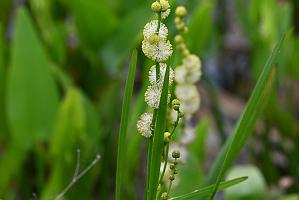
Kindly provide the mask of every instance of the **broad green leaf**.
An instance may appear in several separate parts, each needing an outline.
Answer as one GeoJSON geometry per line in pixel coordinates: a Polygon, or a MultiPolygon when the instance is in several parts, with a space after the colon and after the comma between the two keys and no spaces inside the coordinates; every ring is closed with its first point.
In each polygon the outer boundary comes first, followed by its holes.
{"type": "Polygon", "coordinates": [[[166,126],[167,103],[168,94],[169,78],[169,67],[167,64],[163,85],[161,96],[159,104],[159,108],[157,114],[157,119],[153,137],[152,140],[152,151],[150,159],[150,168],[148,176],[149,176],[149,182],[147,194],[147,199],[150,200],[155,199],[158,186],[158,181],[160,173],[160,166],[162,157],[163,145],[163,139],[166,126]]]}
{"type": "Polygon", "coordinates": [[[136,67],[137,61],[137,52],[135,49],[132,54],[128,77],[125,88],[125,92],[122,106],[122,110],[120,126],[118,144],[117,164],[116,179],[116,187],[115,198],[119,200],[121,199],[123,179],[124,173],[123,175],[126,158],[126,139],[129,120],[130,109],[130,105],[132,101],[132,96],[134,84],[136,67]]]}
{"type": "Polygon", "coordinates": [[[211,195],[211,199],[213,198],[222,179],[225,173],[235,158],[236,158],[252,132],[255,124],[263,110],[270,94],[275,81],[276,75],[276,67],[274,67],[274,63],[276,59],[285,36],[285,33],[277,43],[266,63],[256,85],[252,94],[246,106],[244,111],[237,124],[232,135],[229,137],[213,165],[207,178],[205,184],[208,185],[214,182],[216,182],[213,194],[211,195]]]}
{"type": "Polygon", "coordinates": [[[9,128],[11,135],[11,140],[3,157],[0,162],[0,170],[5,173],[1,175],[0,184],[0,191],[6,191],[4,188],[8,186],[9,181],[16,176],[21,168],[27,152],[33,142],[37,142],[40,140],[49,140],[53,121],[57,110],[58,102],[58,93],[53,79],[49,70],[49,63],[37,36],[34,28],[26,10],[20,7],[17,12],[11,52],[10,65],[7,72],[6,93],[6,114],[9,128]]]}
{"type": "Polygon", "coordinates": [[[224,192],[226,200],[234,200],[251,199],[255,200],[260,199],[267,199],[265,193],[266,195],[267,190],[266,183],[262,174],[257,167],[250,165],[242,165],[234,167],[228,172],[226,179],[230,180],[235,178],[238,177],[246,175],[248,177],[247,181],[244,182],[239,184],[234,187],[229,188],[224,192]]]}
{"type": "MultiPolygon", "coordinates": [[[[207,187],[206,187],[196,190],[193,191],[189,193],[175,197],[170,198],[169,200],[179,200],[190,199],[194,199],[202,197],[205,197],[211,194],[212,193],[215,186],[216,185],[212,185],[207,187]]],[[[221,182],[219,185],[218,190],[222,190],[230,187],[240,183],[246,180],[248,178],[246,177],[242,177],[234,179],[227,181],[221,182]]]]}
{"type": "MultiPolygon", "coordinates": [[[[61,104],[57,115],[54,132],[50,146],[50,157],[52,162],[50,177],[47,184],[42,193],[41,199],[48,199],[53,197],[63,190],[72,179],[76,166],[76,150],[80,147],[83,157],[92,157],[89,154],[95,150],[96,140],[92,145],[90,137],[97,138],[98,127],[93,124],[90,120],[90,108],[86,107],[88,103],[84,98],[84,97],[78,89],[74,88],[69,88],[65,97],[61,104]]],[[[81,199],[86,195],[91,194],[85,190],[80,192],[76,192],[76,197],[81,199]]],[[[67,195],[72,195],[72,190],[71,192],[67,195]]],[[[96,152],[91,154],[97,154],[96,152]]]]}
{"type": "Polygon", "coordinates": [[[52,125],[58,106],[58,92],[50,72],[50,64],[48,60],[30,19],[26,10],[22,8],[18,10],[15,25],[14,39],[12,45],[11,64],[8,71],[6,97],[7,107],[7,116],[10,130],[11,130],[14,140],[18,140],[20,145],[29,146],[33,139],[49,139],[52,125]]]}

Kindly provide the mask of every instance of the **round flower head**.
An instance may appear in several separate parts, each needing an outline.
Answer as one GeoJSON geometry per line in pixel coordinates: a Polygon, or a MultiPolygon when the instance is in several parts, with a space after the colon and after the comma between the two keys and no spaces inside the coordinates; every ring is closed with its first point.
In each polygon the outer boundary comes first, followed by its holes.
{"type": "Polygon", "coordinates": [[[137,129],[140,134],[141,132],[141,135],[147,138],[151,137],[152,135],[152,131],[151,127],[153,116],[153,114],[148,112],[144,113],[140,116],[140,118],[137,122],[137,129]]]}
{"type": "Polygon", "coordinates": [[[145,55],[149,58],[157,62],[164,62],[172,55],[173,49],[172,51],[172,46],[169,41],[165,41],[161,40],[156,44],[152,44],[147,40],[143,40],[142,45],[142,49],[145,55]]]}
{"type": "Polygon", "coordinates": [[[182,101],[181,106],[181,110],[185,113],[186,117],[187,118],[191,117],[191,115],[195,113],[199,108],[200,104],[200,97],[198,92],[197,95],[193,97],[194,98],[188,100],[182,101]]]}
{"type": "MultiPolygon", "coordinates": [[[[156,65],[154,65],[150,68],[149,75],[149,80],[150,84],[155,84],[157,83],[156,78],[156,65]]],[[[159,83],[163,83],[166,70],[167,65],[164,63],[159,63],[160,67],[160,79],[158,81],[159,83]]],[[[174,77],[174,72],[172,68],[170,68],[169,75],[169,85],[172,85],[174,77]]]]}
{"type": "Polygon", "coordinates": [[[166,11],[161,12],[161,17],[162,19],[166,19],[169,15],[171,11],[171,9],[167,9],[166,11]]]}
{"type": "Polygon", "coordinates": [[[183,66],[181,65],[175,68],[175,81],[180,84],[185,84],[186,82],[187,69],[183,66]]]}
{"type": "MultiPolygon", "coordinates": [[[[160,84],[153,84],[155,85],[148,86],[148,87],[145,93],[144,98],[145,96],[145,101],[148,105],[150,107],[156,109],[158,109],[160,101],[160,99],[162,91],[162,85],[160,84]]],[[[169,103],[170,99],[170,94],[168,94],[167,102],[169,103]]]]}
{"type": "Polygon", "coordinates": [[[176,96],[181,102],[184,101],[192,99],[197,96],[198,96],[198,92],[196,86],[189,84],[179,84],[181,85],[177,85],[175,92],[176,96]]]}
{"type": "Polygon", "coordinates": [[[193,85],[186,84],[184,85],[178,85],[176,88],[175,93],[177,97],[181,102],[181,109],[187,116],[188,117],[192,114],[196,112],[198,110],[200,103],[200,97],[198,92],[195,86],[193,85]]]}
{"type": "Polygon", "coordinates": [[[145,25],[143,32],[144,37],[145,39],[149,39],[153,34],[158,34],[159,38],[162,40],[166,40],[166,39],[168,35],[168,30],[165,24],[161,23],[160,24],[160,28],[158,33],[156,32],[158,27],[158,20],[153,20],[151,21],[145,25]]]}
{"type": "Polygon", "coordinates": [[[200,70],[201,68],[201,62],[198,56],[193,54],[191,54],[189,55],[183,59],[183,64],[186,68],[191,69],[196,69],[200,70]]]}

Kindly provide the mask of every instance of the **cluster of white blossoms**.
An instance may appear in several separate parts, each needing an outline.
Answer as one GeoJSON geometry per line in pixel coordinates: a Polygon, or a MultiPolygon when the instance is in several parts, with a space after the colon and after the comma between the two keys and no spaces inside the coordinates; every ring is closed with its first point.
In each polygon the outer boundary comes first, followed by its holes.
{"type": "Polygon", "coordinates": [[[187,119],[191,117],[199,108],[200,102],[200,96],[195,85],[196,82],[200,80],[202,74],[201,69],[201,62],[198,56],[190,53],[184,41],[183,34],[187,32],[188,30],[184,23],[183,18],[187,13],[186,7],[180,6],[176,10],[175,25],[179,32],[179,34],[175,36],[175,40],[177,47],[181,52],[183,57],[182,64],[175,69],[175,80],[177,84],[175,92],[176,96],[180,100],[181,104],[181,108],[185,115],[187,119]]]}
{"type": "MultiPolygon", "coordinates": [[[[173,50],[172,51],[172,46],[167,38],[168,34],[168,30],[165,24],[163,24],[160,19],[156,20],[153,20],[146,24],[143,31],[144,40],[142,42],[142,50],[146,56],[156,62],[163,62],[167,61],[172,54],[173,50]]],[[[152,10],[158,14],[159,18],[165,19],[169,15],[170,11],[170,6],[168,1],[164,0],[159,0],[161,1],[157,1],[152,4],[152,10]]]]}
{"type": "MultiPolygon", "coordinates": [[[[158,109],[162,92],[163,84],[164,79],[167,67],[166,62],[173,53],[172,46],[167,38],[168,36],[168,30],[165,24],[162,23],[161,20],[166,18],[170,13],[170,6],[168,0],[160,0],[153,3],[151,7],[153,11],[157,14],[158,18],[150,21],[145,26],[143,32],[142,50],[145,56],[154,61],[156,64],[152,66],[149,71],[149,82],[150,84],[147,89],[144,96],[145,100],[149,107],[154,109],[158,109]]],[[[149,113],[146,113],[141,115],[140,119],[137,123],[137,130],[144,136],[148,138],[152,136],[152,114],[150,120],[149,113]]],[[[170,67],[169,76],[169,86],[171,86],[173,82],[174,78],[174,71],[170,67]]],[[[168,96],[168,102],[170,99],[170,93],[168,96]]]]}

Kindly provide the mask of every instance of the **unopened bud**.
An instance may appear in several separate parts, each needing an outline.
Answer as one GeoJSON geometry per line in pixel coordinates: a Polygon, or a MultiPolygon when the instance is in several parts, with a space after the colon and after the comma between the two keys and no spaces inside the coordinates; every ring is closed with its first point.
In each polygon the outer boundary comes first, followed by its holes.
{"type": "Polygon", "coordinates": [[[159,13],[157,12],[161,12],[162,8],[161,4],[157,1],[156,0],[153,4],[152,2],[151,8],[153,11],[159,13]]]}
{"type": "Polygon", "coordinates": [[[178,7],[177,7],[175,12],[177,16],[184,17],[187,13],[187,11],[185,7],[184,6],[180,6],[178,7]]]}
{"type": "Polygon", "coordinates": [[[170,8],[170,5],[168,1],[166,0],[160,0],[160,4],[161,4],[162,11],[165,11],[170,8]]]}
{"type": "Polygon", "coordinates": [[[168,143],[169,141],[170,143],[170,137],[171,133],[167,132],[164,132],[164,142],[168,143]]]}
{"type": "Polygon", "coordinates": [[[180,158],[180,152],[176,150],[177,151],[173,151],[172,153],[172,157],[175,158],[180,158]]]}

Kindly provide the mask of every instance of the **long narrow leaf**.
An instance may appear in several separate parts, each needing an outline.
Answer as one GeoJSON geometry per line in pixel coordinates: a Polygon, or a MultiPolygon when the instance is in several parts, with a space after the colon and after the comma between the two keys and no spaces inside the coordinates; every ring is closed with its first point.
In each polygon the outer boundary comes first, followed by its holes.
{"type": "Polygon", "coordinates": [[[118,148],[117,162],[116,181],[116,200],[120,200],[121,198],[121,191],[123,176],[125,158],[125,156],[126,158],[124,146],[125,147],[129,116],[130,104],[132,97],[134,83],[136,67],[137,57],[137,53],[135,49],[132,54],[130,67],[128,77],[125,88],[125,93],[122,108],[121,120],[119,133],[118,148]]]}
{"type": "Polygon", "coordinates": [[[160,167],[163,148],[163,138],[166,125],[167,103],[168,94],[169,78],[169,66],[167,66],[165,74],[163,87],[158,110],[157,119],[156,125],[153,138],[151,159],[150,164],[149,187],[147,199],[149,200],[153,200],[155,198],[157,190],[160,171],[160,167]]]}
{"type": "MultiPolygon", "coordinates": [[[[195,190],[189,193],[175,197],[168,199],[171,200],[180,200],[196,198],[207,196],[211,194],[212,193],[215,186],[215,184],[198,190],[195,190]]],[[[233,179],[228,181],[222,182],[219,184],[218,191],[221,190],[225,189],[232,186],[240,183],[246,180],[247,180],[248,177],[241,177],[239,178],[233,179]]]]}
{"type": "Polygon", "coordinates": [[[272,52],[266,63],[250,98],[243,113],[236,126],[232,135],[227,141],[222,149],[213,166],[206,181],[207,186],[208,185],[216,181],[214,191],[211,196],[211,199],[213,199],[221,180],[229,166],[232,162],[237,156],[246,142],[252,132],[255,124],[258,119],[264,108],[273,86],[276,78],[276,68],[274,67],[274,63],[286,34],[284,34],[278,42],[272,52]]]}

